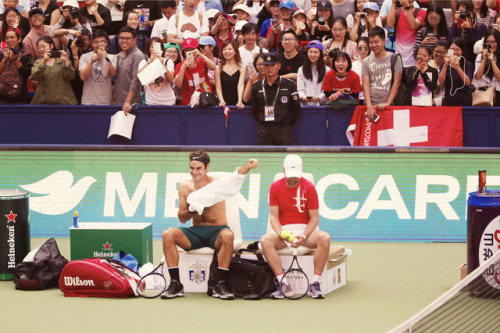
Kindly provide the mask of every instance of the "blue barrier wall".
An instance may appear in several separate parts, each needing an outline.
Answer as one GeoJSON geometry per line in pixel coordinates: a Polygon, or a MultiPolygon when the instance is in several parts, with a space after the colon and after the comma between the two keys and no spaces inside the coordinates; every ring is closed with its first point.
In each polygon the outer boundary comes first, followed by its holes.
{"type": "MultiPolygon", "coordinates": [[[[161,107],[143,106],[134,112],[137,116],[134,127],[132,140],[119,137],[107,138],[111,116],[120,109],[115,106],[42,106],[20,105],[0,105],[0,120],[3,125],[0,134],[0,144],[50,144],[95,145],[123,144],[128,145],[243,145],[257,145],[257,124],[252,116],[249,108],[240,111],[232,110],[226,123],[221,107],[202,109],[177,106],[161,107]]],[[[345,133],[354,109],[335,111],[320,107],[303,108],[301,116],[294,129],[294,145],[303,146],[349,146],[345,133]]],[[[498,108],[463,108],[464,134],[464,147],[500,147],[500,142],[500,120],[500,113],[498,108]]]]}

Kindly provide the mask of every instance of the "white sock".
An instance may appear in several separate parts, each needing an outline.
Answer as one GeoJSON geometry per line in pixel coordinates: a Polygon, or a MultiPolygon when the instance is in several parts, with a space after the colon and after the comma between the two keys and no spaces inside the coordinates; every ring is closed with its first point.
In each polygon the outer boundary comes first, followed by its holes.
{"type": "Polygon", "coordinates": [[[313,278],[312,283],[317,282],[319,283],[321,278],[321,274],[314,273],[314,274],[313,278]]]}
{"type": "Polygon", "coordinates": [[[281,273],[276,275],[277,280],[281,283],[281,282],[285,284],[289,284],[286,278],[284,278],[284,273],[281,273]]]}

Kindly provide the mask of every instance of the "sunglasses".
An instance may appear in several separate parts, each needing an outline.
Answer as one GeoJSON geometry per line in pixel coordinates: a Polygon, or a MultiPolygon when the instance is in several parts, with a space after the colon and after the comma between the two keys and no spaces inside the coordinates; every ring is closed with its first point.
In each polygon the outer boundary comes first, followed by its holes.
{"type": "Polygon", "coordinates": [[[360,51],[364,51],[362,50],[366,51],[369,50],[369,47],[365,47],[362,46],[358,47],[359,52],[360,51]]]}

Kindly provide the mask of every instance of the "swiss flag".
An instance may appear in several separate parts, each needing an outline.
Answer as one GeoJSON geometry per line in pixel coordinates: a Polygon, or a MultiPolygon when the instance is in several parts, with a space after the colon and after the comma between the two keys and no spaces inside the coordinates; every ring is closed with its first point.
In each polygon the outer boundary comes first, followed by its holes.
{"type": "Polygon", "coordinates": [[[408,146],[459,147],[463,146],[463,132],[462,107],[427,107],[405,106],[392,106],[388,107],[382,111],[376,111],[380,118],[377,123],[367,121],[365,116],[366,106],[358,106],[355,110],[346,134],[349,141],[353,146],[408,146]]]}

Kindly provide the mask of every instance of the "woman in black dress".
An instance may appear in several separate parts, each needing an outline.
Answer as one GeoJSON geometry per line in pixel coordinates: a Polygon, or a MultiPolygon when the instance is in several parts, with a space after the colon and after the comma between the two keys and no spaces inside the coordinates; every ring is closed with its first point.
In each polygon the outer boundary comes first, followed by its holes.
{"type": "Polygon", "coordinates": [[[220,65],[216,67],[215,76],[217,95],[220,102],[220,106],[232,105],[236,105],[238,109],[242,109],[244,106],[242,99],[244,84],[246,73],[245,69],[241,65],[241,59],[239,54],[237,42],[228,40],[223,43],[221,55],[220,57],[221,61],[220,65]]]}

